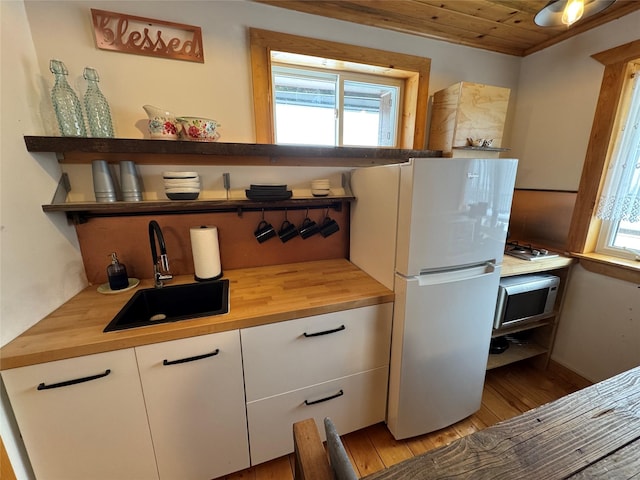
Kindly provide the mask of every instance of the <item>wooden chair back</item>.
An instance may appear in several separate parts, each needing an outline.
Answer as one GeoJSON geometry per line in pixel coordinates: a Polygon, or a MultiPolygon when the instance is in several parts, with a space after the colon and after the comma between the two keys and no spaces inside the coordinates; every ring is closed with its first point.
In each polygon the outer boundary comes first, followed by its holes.
{"type": "Polygon", "coordinates": [[[295,459],[294,480],[336,480],[332,470],[315,422],[313,417],[305,420],[293,423],[294,452],[295,459]]]}

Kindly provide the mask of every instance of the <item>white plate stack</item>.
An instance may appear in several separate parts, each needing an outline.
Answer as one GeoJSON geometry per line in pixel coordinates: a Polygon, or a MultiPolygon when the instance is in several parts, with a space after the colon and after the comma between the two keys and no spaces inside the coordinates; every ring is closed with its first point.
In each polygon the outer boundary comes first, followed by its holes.
{"type": "Polygon", "coordinates": [[[330,193],[330,184],[329,179],[318,179],[311,182],[311,191],[312,195],[317,197],[324,196],[328,196],[330,193]]]}
{"type": "Polygon", "coordinates": [[[166,196],[172,200],[194,200],[198,198],[200,191],[200,182],[198,172],[185,172],[169,171],[167,172],[163,172],[163,177],[166,196]]]}

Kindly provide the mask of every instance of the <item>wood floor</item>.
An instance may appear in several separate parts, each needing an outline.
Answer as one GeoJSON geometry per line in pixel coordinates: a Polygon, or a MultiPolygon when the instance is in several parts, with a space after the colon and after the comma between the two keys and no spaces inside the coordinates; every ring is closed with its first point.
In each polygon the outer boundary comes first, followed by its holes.
{"type": "MultiPolygon", "coordinates": [[[[481,409],[471,416],[447,428],[428,434],[397,442],[387,429],[384,422],[341,436],[352,463],[360,478],[406,459],[443,445],[447,444],[454,440],[554,400],[586,386],[588,382],[566,374],[562,369],[555,368],[542,371],[523,362],[488,371],[485,384],[481,409]]],[[[291,454],[221,478],[225,480],[293,480],[293,455],[291,454]]]]}

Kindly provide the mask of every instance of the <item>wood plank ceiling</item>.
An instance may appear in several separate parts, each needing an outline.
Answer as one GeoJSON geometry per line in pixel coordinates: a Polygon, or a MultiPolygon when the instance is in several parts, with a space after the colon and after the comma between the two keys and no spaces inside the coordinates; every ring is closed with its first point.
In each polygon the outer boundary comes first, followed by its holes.
{"type": "Polygon", "coordinates": [[[534,15],[547,4],[547,0],[337,0],[253,0],[259,3],[292,10],[449,42],[516,56],[525,56],[553,45],[573,36],[616,19],[640,9],[640,0],[618,0],[603,12],[579,21],[569,28],[563,27],[539,27],[534,22],[534,15]]]}

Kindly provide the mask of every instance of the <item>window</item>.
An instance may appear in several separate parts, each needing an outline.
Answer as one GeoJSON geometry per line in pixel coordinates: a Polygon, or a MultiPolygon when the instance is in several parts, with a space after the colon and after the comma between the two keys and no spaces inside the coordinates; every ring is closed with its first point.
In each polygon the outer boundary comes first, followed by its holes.
{"type": "MultiPolygon", "coordinates": [[[[596,216],[596,208],[601,184],[605,177],[612,143],[615,139],[615,126],[621,117],[619,108],[625,103],[620,101],[623,97],[625,81],[628,77],[630,64],[640,62],[640,39],[591,56],[605,66],[601,87],[579,187],[570,228],[567,247],[569,251],[578,254],[584,267],[599,273],[633,282],[640,282],[640,264],[632,261],[613,261],[608,257],[593,256],[602,222],[596,216]]],[[[627,225],[623,223],[619,226],[624,229],[627,225]]]]}
{"type": "Polygon", "coordinates": [[[272,74],[275,138],[275,143],[350,146],[396,146],[399,99],[401,95],[402,82],[392,78],[384,79],[376,76],[359,74],[348,72],[287,66],[272,63],[272,74]]]}
{"type": "MultiPolygon", "coordinates": [[[[416,56],[298,36],[250,28],[251,55],[256,143],[275,143],[276,137],[274,90],[278,87],[273,83],[272,66],[284,63],[289,67],[295,67],[282,59],[284,55],[304,56],[315,59],[320,59],[321,63],[340,75],[350,72],[371,74],[384,77],[386,82],[392,80],[401,83],[401,92],[397,101],[397,122],[393,125],[387,125],[385,120],[392,120],[391,115],[381,114],[379,122],[384,133],[375,133],[380,139],[395,134],[397,148],[412,149],[425,149],[428,103],[428,85],[431,59],[416,56]],[[395,132],[387,133],[386,128],[395,128],[395,132]]],[[[359,97],[366,91],[365,86],[370,85],[367,95],[371,95],[379,83],[371,80],[354,80],[358,84],[352,97],[359,97]]],[[[343,133],[342,144],[361,145],[362,139],[348,137],[343,133]]],[[[337,120],[343,127],[355,118],[346,114],[337,120]]],[[[336,128],[338,141],[331,144],[340,144],[340,128],[336,128]]],[[[352,98],[351,105],[356,105],[362,99],[352,98]]],[[[348,111],[350,101],[344,101],[348,111]]],[[[317,60],[310,67],[318,67],[317,60]]],[[[297,63],[295,69],[304,64],[297,63]]]]}
{"type": "Polygon", "coordinates": [[[603,220],[596,251],[610,255],[626,258],[640,258],[640,84],[639,77],[640,65],[630,64],[633,71],[626,82],[621,100],[620,127],[606,174],[604,188],[598,204],[597,217],[603,220]]]}

